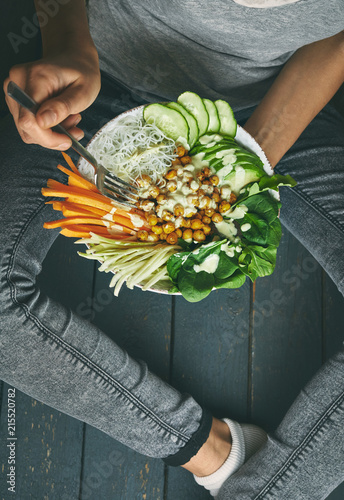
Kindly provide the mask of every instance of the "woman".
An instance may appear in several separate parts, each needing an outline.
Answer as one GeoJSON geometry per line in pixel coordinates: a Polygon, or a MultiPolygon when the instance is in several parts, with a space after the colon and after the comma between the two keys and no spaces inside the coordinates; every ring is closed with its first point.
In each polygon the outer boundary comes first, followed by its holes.
{"type": "MultiPolygon", "coordinates": [[[[2,252],[1,259],[1,377],[25,392],[100,429],[138,451],[150,456],[161,457],[167,464],[184,466],[218,498],[274,498],[278,499],[323,498],[344,478],[342,469],[344,427],[343,408],[344,353],[339,353],[321,370],[294,404],[274,436],[265,443],[265,433],[253,426],[246,427],[229,420],[214,419],[189,396],[183,396],[147,371],[144,364],[133,360],[96,328],[40,294],[33,284],[39,267],[56,235],[41,228],[44,221],[55,217],[39,194],[60,154],[54,152],[68,149],[71,143],[65,136],[52,132],[49,127],[62,122],[78,140],[84,135],[78,125],[80,114],[94,102],[100,89],[98,56],[88,29],[83,0],[60,1],[57,13],[42,19],[43,58],[37,62],[12,68],[9,76],[41,105],[36,118],[6,98],[18,131],[24,142],[38,144],[51,150],[51,163],[47,166],[47,152],[37,146],[29,157],[26,145],[9,139],[14,135],[7,122],[3,127],[4,161],[0,186],[2,252]],[[244,462],[260,448],[259,452],[243,467],[244,462]],[[23,156],[25,165],[14,160],[23,156]],[[10,167],[13,174],[9,179],[6,173],[10,167]]],[[[89,6],[91,32],[99,53],[103,77],[102,90],[95,104],[83,114],[84,128],[89,136],[123,106],[128,107],[150,100],[173,99],[187,88],[209,98],[225,98],[233,106],[239,120],[261,145],[275,170],[293,175],[299,182],[297,189],[284,191],[282,221],[312,252],[344,293],[344,194],[344,121],[330,106],[318,115],[344,81],[344,62],[343,5],[341,0],[333,1],[330,8],[325,0],[289,0],[271,1],[243,0],[217,1],[206,7],[196,1],[176,2],[151,2],[98,0],[89,6]],[[113,93],[121,94],[123,102],[112,102],[113,93]]],[[[49,1],[36,0],[38,14],[49,1]]]]}

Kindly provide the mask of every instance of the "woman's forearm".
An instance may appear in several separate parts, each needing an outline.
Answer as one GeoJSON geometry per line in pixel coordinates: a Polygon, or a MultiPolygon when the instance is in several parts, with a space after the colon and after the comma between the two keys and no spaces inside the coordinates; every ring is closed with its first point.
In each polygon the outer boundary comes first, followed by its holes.
{"type": "MultiPolygon", "coordinates": [[[[64,4],[56,3],[56,9],[45,15],[40,22],[43,50],[43,57],[47,55],[53,55],[60,52],[66,47],[73,47],[83,49],[93,49],[94,45],[91,37],[89,31],[86,9],[85,4],[85,0],[64,0],[64,4]]],[[[35,4],[37,12],[41,11],[45,3],[49,4],[49,0],[35,0],[35,4]]]]}
{"type": "Polygon", "coordinates": [[[308,45],[301,48],[291,57],[262,101],[245,125],[245,129],[253,136],[262,147],[273,167],[277,163],[294,143],[303,131],[312,120],[334,95],[344,81],[344,31],[334,36],[308,45]]]}

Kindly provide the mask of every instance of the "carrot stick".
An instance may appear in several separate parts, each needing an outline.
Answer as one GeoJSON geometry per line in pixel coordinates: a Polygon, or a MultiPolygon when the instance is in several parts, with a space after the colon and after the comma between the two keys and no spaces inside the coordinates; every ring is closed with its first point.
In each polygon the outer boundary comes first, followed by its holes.
{"type": "Polygon", "coordinates": [[[66,236],[75,237],[88,238],[91,232],[108,238],[121,240],[129,238],[133,238],[131,236],[125,233],[109,233],[106,228],[98,226],[98,227],[86,225],[72,225],[68,226],[64,226],[60,233],[66,236]]]}
{"type": "Polygon", "coordinates": [[[73,162],[70,156],[64,152],[62,152],[62,154],[66,162],[75,174],[78,174],[81,178],[81,175],[78,170],[74,163],[73,162]]]}
{"type": "Polygon", "coordinates": [[[86,189],[99,193],[99,191],[95,185],[86,179],[80,176],[80,174],[77,174],[69,170],[61,165],[57,165],[57,168],[68,176],[68,184],[86,189]]]}
{"type": "Polygon", "coordinates": [[[67,201],[74,202],[84,205],[90,206],[94,206],[103,210],[109,212],[113,209],[113,205],[107,201],[106,197],[85,191],[78,188],[74,188],[66,186],[61,183],[61,187],[56,187],[52,188],[48,187],[41,190],[43,196],[47,196],[67,198],[67,201]]]}
{"type": "Polygon", "coordinates": [[[87,212],[88,214],[93,216],[98,215],[96,216],[102,217],[108,214],[110,212],[93,207],[84,205],[76,203],[66,202],[61,202],[62,206],[62,210],[65,209],[87,212]]]}
{"type": "Polygon", "coordinates": [[[43,226],[49,229],[71,225],[82,224],[92,224],[102,226],[106,226],[106,225],[103,220],[96,217],[89,217],[77,216],[75,217],[69,217],[62,219],[57,219],[59,220],[45,222],[43,226]]]}

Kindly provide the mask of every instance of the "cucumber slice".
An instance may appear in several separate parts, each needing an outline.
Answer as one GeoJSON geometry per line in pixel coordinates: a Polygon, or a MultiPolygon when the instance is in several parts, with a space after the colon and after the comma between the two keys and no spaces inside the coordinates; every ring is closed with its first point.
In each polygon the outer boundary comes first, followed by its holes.
{"type": "Polygon", "coordinates": [[[220,121],[216,106],[215,106],[214,102],[208,99],[203,98],[203,102],[208,113],[209,117],[209,123],[207,131],[206,134],[217,133],[220,129],[220,121]]]}
{"type": "Polygon", "coordinates": [[[198,126],[199,130],[199,135],[201,136],[205,134],[208,128],[209,122],[209,116],[201,97],[194,93],[189,91],[182,93],[178,98],[177,102],[183,106],[190,113],[194,116],[197,121],[198,126]]]}
{"type": "Polygon", "coordinates": [[[232,109],[226,101],[218,100],[214,103],[217,109],[221,124],[219,134],[227,135],[231,137],[235,137],[237,128],[237,123],[234,117],[234,113],[233,113],[232,109]]]}
{"type": "Polygon", "coordinates": [[[193,115],[190,114],[182,105],[175,102],[171,102],[167,104],[167,107],[174,109],[181,113],[183,115],[187,122],[189,127],[189,143],[191,149],[198,139],[199,135],[199,131],[197,122],[193,115]]]}
{"type": "Polygon", "coordinates": [[[156,103],[148,105],[144,108],[143,115],[144,120],[148,123],[153,123],[168,137],[176,141],[181,138],[189,144],[189,127],[187,122],[183,115],[178,111],[171,109],[164,105],[156,103]]]}

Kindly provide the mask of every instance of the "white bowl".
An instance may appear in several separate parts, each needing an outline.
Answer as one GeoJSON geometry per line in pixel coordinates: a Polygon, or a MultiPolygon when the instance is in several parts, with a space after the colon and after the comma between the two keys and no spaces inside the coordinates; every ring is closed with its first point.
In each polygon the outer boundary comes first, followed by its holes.
{"type": "MultiPolygon", "coordinates": [[[[264,152],[260,146],[250,134],[238,124],[235,139],[239,144],[259,157],[263,163],[265,172],[269,175],[273,175],[273,170],[264,152]]],[[[108,128],[112,128],[114,124],[125,116],[139,114],[143,112],[144,105],[140,106],[122,113],[111,120],[102,127],[91,139],[85,149],[90,149],[94,142],[100,138],[102,134],[106,132],[108,128]]],[[[90,180],[94,181],[94,169],[84,158],[80,157],[77,166],[81,174],[90,180]]],[[[150,291],[162,294],[181,295],[180,292],[170,294],[167,288],[159,288],[158,284],[156,284],[154,289],[147,290],[150,291]]],[[[272,195],[276,196],[276,191],[272,191],[272,195]]],[[[137,285],[141,288],[143,286],[137,285]]]]}

